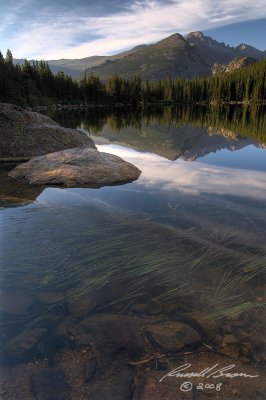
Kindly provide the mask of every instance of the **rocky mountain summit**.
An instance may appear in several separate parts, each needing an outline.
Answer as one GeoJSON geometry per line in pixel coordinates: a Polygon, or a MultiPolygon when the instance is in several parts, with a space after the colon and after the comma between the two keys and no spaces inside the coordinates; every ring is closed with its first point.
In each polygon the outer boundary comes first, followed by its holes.
{"type": "Polygon", "coordinates": [[[257,60],[258,60],[262,59],[266,57],[266,53],[265,51],[263,52],[259,50],[254,47],[244,43],[241,43],[241,44],[235,47],[235,49],[239,54],[240,55],[253,58],[257,60]]]}
{"type": "Polygon", "coordinates": [[[223,42],[219,42],[215,40],[208,36],[206,36],[201,32],[192,32],[187,35],[186,39],[191,45],[197,49],[201,56],[209,65],[213,65],[215,63],[227,63],[235,58],[240,57],[248,57],[252,58],[257,61],[262,59],[266,57],[266,53],[257,49],[252,46],[244,44],[243,43],[235,47],[231,47],[223,42]]]}
{"type": "Polygon", "coordinates": [[[232,60],[227,64],[221,64],[215,63],[212,67],[212,74],[214,75],[220,73],[224,73],[231,72],[238,69],[245,67],[256,62],[256,60],[252,58],[248,57],[240,57],[242,56],[235,58],[232,60]]]}

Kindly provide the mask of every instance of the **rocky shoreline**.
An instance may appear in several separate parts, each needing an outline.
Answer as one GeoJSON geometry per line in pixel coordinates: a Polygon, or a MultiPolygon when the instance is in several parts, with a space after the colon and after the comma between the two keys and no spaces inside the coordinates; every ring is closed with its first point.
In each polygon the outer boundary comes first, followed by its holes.
{"type": "Polygon", "coordinates": [[[0,162],[24,162],[9,173],[12,178],[21,179],[31,184],[42,185],[62,185],[67,186],[86,185],[99,186],[125,183],[138,179],[141,172],[138,168],[116,156],[98,152],[93,140],[83,132],[75,129],[64,128],[48,117],[31,111],[26,111],[20,107],[0,102],[0,162]]]}

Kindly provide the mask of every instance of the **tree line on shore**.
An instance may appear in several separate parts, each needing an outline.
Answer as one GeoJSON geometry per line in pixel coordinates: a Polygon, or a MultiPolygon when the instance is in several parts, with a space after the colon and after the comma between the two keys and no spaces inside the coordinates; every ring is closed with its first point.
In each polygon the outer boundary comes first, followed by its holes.
{"type": "MultiPolygon", "coordinates": [[[[63,111],[53,110],[49,115],[63,126],[69,127],[75,129],[81,122],[86,131],[93,135],[101,134],[102,129],[106,126],[110,128],[110,132],[122,133],[122,135],[128,134],[130,137],[136,135],[142,136],[143,131],[149,126],[152,133],[152,139],[155,143],[157,132],[161,138],[160,132],[176,132],[172,128],[178,128],[182,126],[187,125],[197,128],[207,128],[210,132],[220,131],[232,138],[241,136],[255,141],[258,143],[265,145],[266,141],[266,114],[263,109],[265,107],[258,105],[236,105],[229,107],[226,105],[208,106],[210,105],[192,105],[188,104],[182,105],[149,107],[137,107],[133,109],[129,107],[110,108],[104,107],[92,108],[76,110],[65,110],[63,111]],[[129,130],[126,128],[135,128],[129,130]]],[[[142,138],[146,141],[146,135],[142,138]]]]}
{"type": "Polygon", "coordinates": [[[55,103],[68,104],[100,104],[113,105],[119,103],[131,105],[158,103],[181,103],[185,104],[194,103],[266,103],[266,60],[262,60],[247,67],[228,73],[219,74],[212,76],[189,79],[168,79],[160,81],[144,81],[137,75],[130,80],[123,79],[116,75],[103,82],[93,75],[87,75],[79,82],[75,81],[69,76],[60,71],[56,74],[52,73],[47,62],[43,61],[36,61],[30,62],[26,60],[20,65],[14,63],[12,53],[8,50],[5,58],[0,51],[0,101],[12,103],[17,105],[34,107],[42,105],[48,106],[55,103]]]}

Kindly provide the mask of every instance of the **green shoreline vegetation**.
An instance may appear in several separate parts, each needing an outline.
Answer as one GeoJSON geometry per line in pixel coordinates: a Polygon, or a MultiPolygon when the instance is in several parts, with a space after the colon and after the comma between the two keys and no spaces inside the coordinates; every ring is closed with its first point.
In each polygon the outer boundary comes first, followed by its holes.
{"type": "Polygon", "coordinates": [[[118,104],[131,106],[170,103],[231,104],[241,103],[248,104],[265,104],[266,98],[266,60],[259,61],[247,67],[232,72],[199,78],[187,79],[178,79],[172,80],[171,77],[162,81],[142,82],[140,77],[136,75],[132,80],[125,80],[116,75],[103,82],[93,75],[86,76],[79,82],[73,81],[71,77],[59,72],[54,76],[46,61],[35,61],[31,63],[25,60],[23,65],[14,65],[12,53],[8,50],[5,59],[0,51],[0,101],[12,103],[24,107],[51,106],[57,103],[66,104],[88,105],[92,104],[99,105],[113,105],[118,104]]]}
{"type": "MultiPolygon", "coordinates": [[[[143,128],[152,125],[167,127],[169,130],[171,127],[180,128],[181,126],[188,125],[198,129],[204,127],[207,129],[211,128],[215,131],[224,130],[224,134],[232,138],[247,137],[255,141],[259,144],[266,144],[266,119],[265,106],[253,104],[255,105],[236,105],[232,106],[224,105],[182,105],[162,106],[132,109],[128,107],[123,107],[113,108],[103,107],[74,110],[53,110],[48,115],[62,125],[75,129],[79,124],[82,118],[83,128],[93,135],[100,135],[105,125],[116,134],[114,138],[119,138],[119,133],[122,132],[121,142],[125,137],[127,128],[129,128],[128,134],[129,138],[138,141],[143,138],[142,132],[143,128]]],[[[160,143],[162,136],[159,129],[156,136],[156,130],[152,131],[152,138],[153,143],[160,143]]]]}

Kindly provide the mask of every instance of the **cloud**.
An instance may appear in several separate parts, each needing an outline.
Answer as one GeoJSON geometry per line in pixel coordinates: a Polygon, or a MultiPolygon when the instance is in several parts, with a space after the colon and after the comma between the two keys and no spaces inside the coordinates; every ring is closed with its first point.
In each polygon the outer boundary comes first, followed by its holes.
{"type": "Polygon", "coordinates": [[[259,171],[225,167],[208,165],[203,162],[197,162],[195,168],[195,162],[190,162],[179,159],[178,161],[173,162],[152,153],[144,153],[140,152],[120,146],[112,145],[101,145],[97,147],[99,151],[108,152],[119,156],[138,167],[143,172],[136,183],[140,186],[144,186],[150,190],[169,191],[178,191],[192,195],[199,195],[205,193],[218,196],[239,196],[256,200],[260,200],[264,201],[266,196],[266,176],[264,171],[259,171]]]}
{"type": "MultiPolygon", "coordinates": [[[[16,57],[55,59],[56,58],[80,58],[98,54],[111,54],[134,46],[141,43],[150,43],[155,42],[174,32],[186,33],[193,30],[205,30],[233,23],[266,17],[266,0],[258,0],[251,2],[247,0],[174,0],[166,2],[155,0],[144,0],[125,4],[124,8],[106,15],[94,16],[89,15],[89,7],[84,6],[74,7],[60,11],[48,6],[44,8],[30,20],[27,19],[18,24],[21,13],[17,14],[17,21],[14,33],[10,32],[5,41],[12,50],[16,57]]],[[[9,25],[3,25],[0,34],[4,35],[9,25]]],[[[10,21],[14,24],[14,14],[10,21]]],[[[17,11],[13,10],[15,16],[17,11]]]]}

